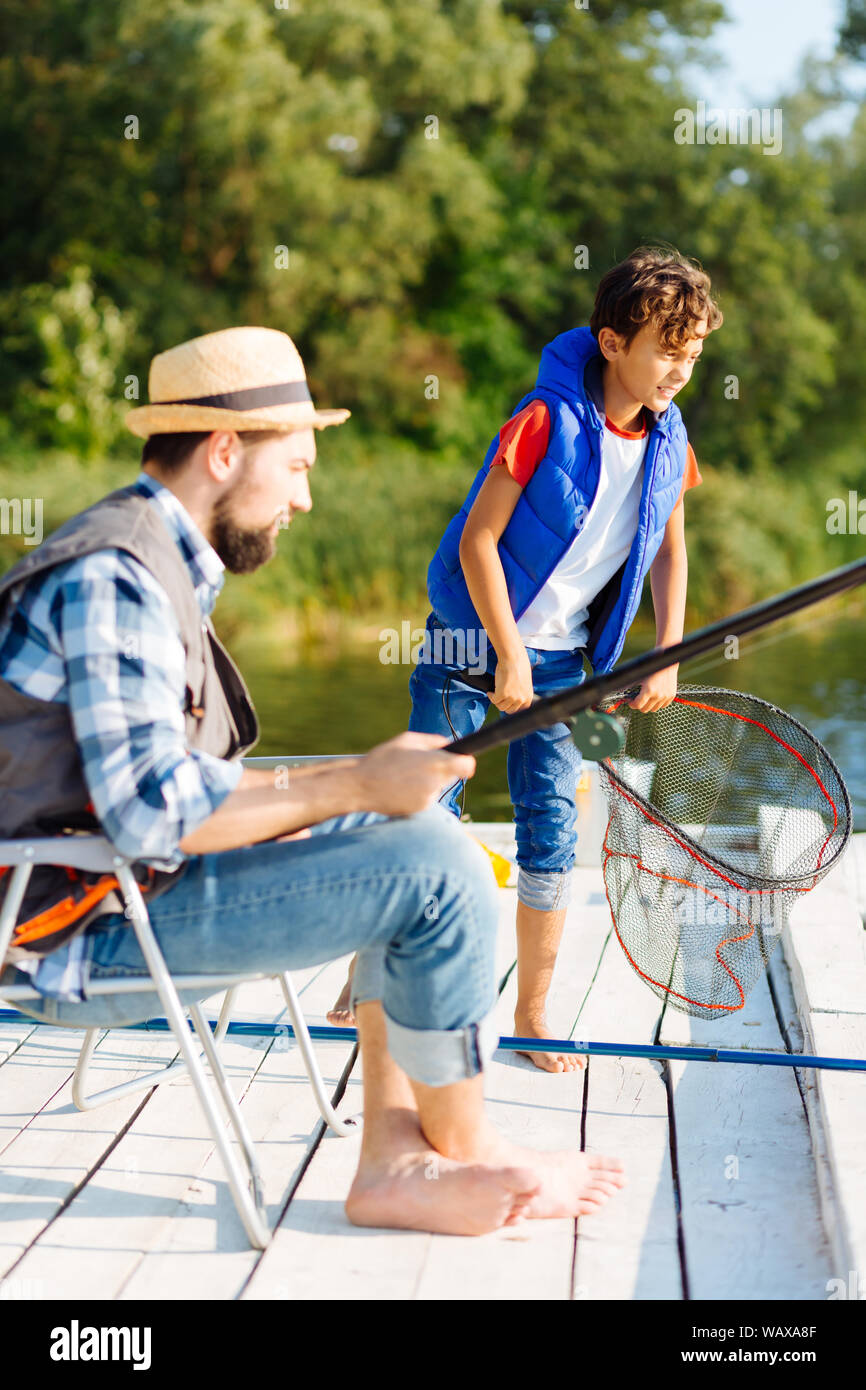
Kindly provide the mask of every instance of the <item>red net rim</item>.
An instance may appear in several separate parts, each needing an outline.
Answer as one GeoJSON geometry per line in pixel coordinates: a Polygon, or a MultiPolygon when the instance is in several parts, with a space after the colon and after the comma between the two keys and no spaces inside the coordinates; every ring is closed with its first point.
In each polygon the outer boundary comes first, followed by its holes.
{"type": "MultiPolygon", "coordinates": [[[[649,820],[699,862],[742,891],[781,891],[782,885],[790,891],[806,892],[814,885],[818,871],[823,876],[844,851],[851,833],[852,815],[850,799],[839,768],[823,744],[789,713],[756,696],[710,687],[686,687],[689,695],[725,693],[755,709],[767,711],[789,721],[816,751],[820,758],[832,772],[838,784],[839,803],[832,798],[822,780],[801,754],[760,720],[680,695],[673,697],[675,703],[711,710],[720,715],[738,719],[758,726],[802,763],[813,777],[831,809],[833,824],[821,848],[815,869],[801,874],[772,877],[752,871],[745,873],[720,856],[703,848],[683,830],[661,815],[652,804],[619,776],[608,758],[599,764],[602,773],[625,799],[629,801],[649,820]],[[829,859],[822,863],[821,859],[828,843],[842,823],[841,840],[829,859]],[[750,887],[740,881],[745,876],[750,887]]],[[[614,713],[624,701],[624,696],[612,695],[600,707],[607,713],[614,713]]]]}

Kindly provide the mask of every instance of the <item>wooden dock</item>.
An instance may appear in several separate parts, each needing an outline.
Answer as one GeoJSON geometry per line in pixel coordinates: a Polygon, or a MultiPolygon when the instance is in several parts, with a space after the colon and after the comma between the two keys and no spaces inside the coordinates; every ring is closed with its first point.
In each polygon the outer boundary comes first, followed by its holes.
{"type": "MultiPolygon", "coordinates": [[[[593,1057],[585,1074],[545,1075],[512,1053],[498,1053],[487,1076],[491,1118],[510,1138],[539,1148],[580,1147],[621,1156],[627,1167],[629,1186],[593,1218],[528,1223],[479,1239],[355,1229],[342,1207],[357,1160],[359,1138],[325,1135],[293,1041],[229,1037],[223,1053],[258,1148],[274,1237],[264,1254],[249,1249],[188,1082],[176,1081],[87,1113],[74,1110],[69,1085],[81,1034],[25,1023],[0,1025],[0,1299],[488,1300],[827,1300],[838,1281],[866,1266],[866,1074],[593,1057]]],[[[805,1049],[866,1056],[866,968],[862,924],[838,877],[795,911],[783,951],[749,998],[742,1016],[708,1023],[667,1010],[631,971],[613,934],[600,869],[578,867],[549,1017],[558,1036],[637,1042],[698,1042],[761,1050],[805,1049]]],[[[175,1055],[170,1035],[106,1030],[95,1054],[93,1080],[101,1086],[127,1079],[175,1055]]],[[[329,1043],[317,1047],[327,1081],[346,1116],[361,1111],[359,1068],[351,1044],[329,1043]]],[[[295,975],[308,1021],[321,1023],[344,978],[345,961],[295,975]]],[[[245,986],[238,999],[243,1018],[284,1019],[276,983],[245,986]]],[[[514,959],[515,889],[502,889],[499,962],[503,978],[514,959]]],[[[509,975],[499,999],[499,1032],[513,1032],[514,980],[509,975]]]]}

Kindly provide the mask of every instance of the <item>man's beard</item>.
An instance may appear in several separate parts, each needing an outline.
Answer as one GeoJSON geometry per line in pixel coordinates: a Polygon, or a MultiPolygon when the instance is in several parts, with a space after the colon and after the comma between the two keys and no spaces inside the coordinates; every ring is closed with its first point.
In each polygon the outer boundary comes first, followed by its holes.
{"type": "Polygon", "coordinates": [[[254,529],[245,529],[238,526],[230,515],[233,496],[245,481],[245,472],[237,481],[230,491],[215,504],[211,526],[213,548],[230,573],[241,574],[253,572],[272,558],[276,549],[276,540],[271,526],[254,529]]]}

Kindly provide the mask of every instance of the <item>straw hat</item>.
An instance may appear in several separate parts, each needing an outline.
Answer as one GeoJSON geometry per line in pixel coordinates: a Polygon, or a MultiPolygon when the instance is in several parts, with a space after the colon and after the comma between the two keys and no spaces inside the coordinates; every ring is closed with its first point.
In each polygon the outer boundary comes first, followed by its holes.
{"type": "Polygon", "coordinates": [[[258,327],[236,327],[197,337],[153,357],[149,374],[149,404],[130,411],[125,420],[132,433],[146,439],[150,434],[223,430],[296,430],[308,427],[321,428],[342,423],[351,413],[344,409],[316,410],[311,400],[302,360],[291,338],[280,331],[258,327]]]}

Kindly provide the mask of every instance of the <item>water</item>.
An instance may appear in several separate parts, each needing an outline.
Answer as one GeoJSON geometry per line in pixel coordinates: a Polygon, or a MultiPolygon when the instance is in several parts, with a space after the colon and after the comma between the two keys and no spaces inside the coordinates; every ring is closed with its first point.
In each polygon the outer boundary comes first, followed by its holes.
{"type": "MultiPolygon", "coordinates": [[[[823,743],[840,768],[853,802],[855,830],[866,830],[866,659],[863,652],[866,615],[852,614],[850,599],[823,604],[740,641],[738,658],[704,657],[680,667],[680,682],[714,684],[754,694],[790,712],[823,743]]],[[[256,754],[309,754],[361,752],[407,728],[409,705],[407,686],[411,666],[380,664],[378,639],[321,653],[313,650],[287,660],[284,653],[248,644],[238,657],[259,712],[263,733],[256,754]]],[[[505,749],[482,755],[466,796],[466,809],[475,820],[506,820],[512,817],[505,772],[505,749]]],[[[632,633],[623,660],[652,646],[652,632],[632,633]]]]}

